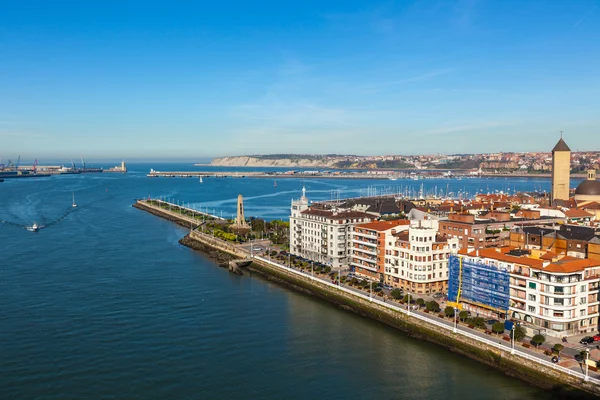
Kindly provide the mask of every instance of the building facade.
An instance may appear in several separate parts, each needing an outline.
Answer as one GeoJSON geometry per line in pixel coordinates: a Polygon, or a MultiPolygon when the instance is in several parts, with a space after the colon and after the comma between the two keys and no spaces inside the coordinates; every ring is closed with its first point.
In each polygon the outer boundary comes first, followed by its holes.
{"type": "Polygon", "coordinates": [[[374,216],[361,212],[339,210],[334,208],[319,208],[309,206],[304,187],[301,199],[292,202],[290,221],[290,253],[295,255],[336,268],[348,268],[351,260],[351,250],[352,230],[355,225],[372,221],[374,216]]]}
{"type": "Polygon", "coordinates": [[[357,225],[353,227],[351,252],[352,256],[351,263],[351,267],[356,274],[360,276],[383,282],[385,279],[385,262],[386,244],[395,233],[409,229],[410,222],[408,220],[395,220],[391,221],[380,221],[357,225]]]}
{"type": "Polygon", "coordinates": [[[571,150],[561,137],[561,138],[552,150],[552,186],[551,201],[560,200],[569,200],[570,178],[570,163],[571,161],[570,156],[571,150]]]}
{"type": "Polygon", "coordinates": [[[448,263],[449,255],[458,251],[460,242],[455,238],[448,238],[438,234],[438,220],[425,220],[412,223],[409,230],[389,235],[386,240],[385,246],[384,273],[384,281],[389,285],[415,294],[446,293],[448,285],[448,263]]]}
{"type": "Polygon", "coordinates": [[[511,249],[507,247],[495,249],[483,249],[470,252],[461,252],[462,262],[485,266],[493,266],[497,269],[508,273],[510,278],[509,288],[510,294],[507,316],[488,306],[472,303],[467,299],[459,299],[467,309],[480,315],[521,320],[531,335],[539,333],[555,337],[568,336],[598,332],[599,305],[600,260],[581,259],[544,252],[511,249]]]}

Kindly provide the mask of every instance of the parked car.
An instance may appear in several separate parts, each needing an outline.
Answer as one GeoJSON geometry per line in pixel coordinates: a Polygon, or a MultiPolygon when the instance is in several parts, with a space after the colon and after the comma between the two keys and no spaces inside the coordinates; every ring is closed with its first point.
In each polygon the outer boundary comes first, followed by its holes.
{"type": "Polygon", "coordinates": [[[492,325],[500,321],[497,320],[495,319],[490,319],[486,321],[487,324],[492,325]]]}
{"type": "Polygon", "coordinates": [[[443,294],[440,292],[433,294],[433,296],[431,297],[438,299],[443,297],[443,294]]]}
{"type": "Polygon", "coordinates": [[[257,252],[263,251],[263,248],[259,247],[253,248],[254,251],[259,251],[257,252]]]}
{"type": "Polygon", "coordinates": [[[600,334],[596,334],[598,335],[594,335],[593,338],[594,341],[600,341],[600,334]]]}
{"type": "Polygon", "coordinates": [[[586,336],[580,340],[580,344],[582,344],[586,345],[590,344],[594,342],[594,338],[589,336],[586,336]]]}

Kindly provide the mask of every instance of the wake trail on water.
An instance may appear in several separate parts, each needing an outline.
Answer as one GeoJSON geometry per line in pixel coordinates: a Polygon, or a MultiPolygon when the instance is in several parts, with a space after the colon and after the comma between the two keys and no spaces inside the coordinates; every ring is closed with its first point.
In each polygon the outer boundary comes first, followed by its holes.
{"type": "MultiPolygon", "coordinates": [[[[59,223],[72,214],[80,210],[84,210],[89,207],[101,201],[107,200],[103,198],[98,200],[87,203],[83,205],[79,205],[76,207],[72,207],[58,217],[48,222],[47,223],[45,219],[42,215],[41,220],[42,224],[38,227],[37,231],[48,228],[59,223]]],[[[0,223],[6,225],[28,230],[32,226],[24,225],[21,223],[13,221],[0,219],[0,223]]]]}

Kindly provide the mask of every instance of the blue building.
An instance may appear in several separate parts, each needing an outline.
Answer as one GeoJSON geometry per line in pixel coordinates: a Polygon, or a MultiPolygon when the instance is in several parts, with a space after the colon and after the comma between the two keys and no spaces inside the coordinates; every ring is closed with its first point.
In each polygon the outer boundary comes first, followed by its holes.
{"type": "Polygon", "coordinates": [[[448,294],[448,300],[449,304],[462,309],[464,304],[474,305],[473,309],[482,308],[493,312],[502,318],[507,318],[509,307],[510,285],[509,272],[505,269],[497,266],[468,261],[461,255],[450,255],[448,267],[449,271],[448,294]]]}

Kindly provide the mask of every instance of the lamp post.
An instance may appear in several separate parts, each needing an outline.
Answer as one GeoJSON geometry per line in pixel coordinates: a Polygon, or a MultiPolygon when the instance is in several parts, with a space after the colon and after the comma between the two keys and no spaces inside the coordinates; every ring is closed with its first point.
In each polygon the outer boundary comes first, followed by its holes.
{"type": "Polygon", "coordinates": [[[584,381],[586,381],[586,383],[589,379],[588,372],[588,362],[590,350],[587,347],[585,351],[586,351],[585,368],[585,376],[584,381]]]}
{"type": "Polygon", "coordinates": [[[291,269],[291,253],[288,253],[288,265],[291,269]]]}
{"type": "Polygon", "coordinates": [[[253,243],[251,240],[250,245],[250,256],[252,259],[253,255],[253,243]]]}
{"type": "Polygon", "coordinates": [[[511,331],[512,335],[512,339],[511,354],[513,354],[514,356],[515,350],[515,325],[514,322],[511,331]]]}
{"type": "Polygon", "coordinates": [[[454,310],[454,327],[453,332],[456,333],[457,333],[457,322],[458,312],[458,308],[455,307],[454,310]]]}
{"type": "Polygon", "coordinates": [[[311,279],[315,280],[314,279],[314,261],[311,261],[311,279]]]}
{"type": "Polygon", "coordinates": [[[407,305],[408,315],[410,315],[410,301],[411,295],[410,297],[410,292],[408,292],[407,297],[407,305]]]}

